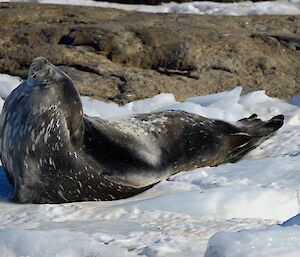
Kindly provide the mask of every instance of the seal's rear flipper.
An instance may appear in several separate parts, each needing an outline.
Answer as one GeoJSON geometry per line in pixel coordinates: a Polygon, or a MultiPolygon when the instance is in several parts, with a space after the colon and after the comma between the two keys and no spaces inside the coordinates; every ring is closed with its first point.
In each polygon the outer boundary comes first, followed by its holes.
{"type": "Polygon", "coordinates": [[[245,118],[238,121],[237,124],[241,132],[237,132],[230,134],[229,140],[230,142],[230,147],[229,154],[227,158],[227,162],[233,162],[237,161],[242,158],[245,154],[256,147],[264,141],[273,135],[278,129],[282,127],[284,120],[284,115],[279,115],[275,116],[268,121],[263,121],[260,119],[258,119],[256,114],[252,114],[249,118],[245,118]]]}
{"type": "Polygon", "coordinates": [[[272,119],[267,122],[266,122],[265,126],[270,130],[274,132],[276,131],[283,126],[284,120],[284,115],[277,115],[276,117],[275,115],[272,119]]]}
{"type": "Polygon", "coordinates": [[[245,118],[238,121],[237,124],[240,129],[244,132],[248,133],[250,136],[255,137],[260,137],[269,135],[277,130],[282,127],[284,121],[284,117],[283,115],[279,115],[275,116],[271,119],[268,121],[263,121],[257,117],[255,113],[248,118],[245,118]]]}

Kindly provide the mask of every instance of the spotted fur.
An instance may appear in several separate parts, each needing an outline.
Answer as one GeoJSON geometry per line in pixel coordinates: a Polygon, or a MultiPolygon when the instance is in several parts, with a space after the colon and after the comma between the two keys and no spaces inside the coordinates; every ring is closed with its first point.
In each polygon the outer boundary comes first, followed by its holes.
{"type": "Polygon", "coordinates": [[[21,203],[57,203],[78,201],[113,200],[129,197],[144,191],[160,181],[182,170],[187,170],[208,165],[213,166],[223,163],[237,160],[254,147],[270,136],[282,126],[283,116],[278,116],[267,122],[263,122],[255,117],[241,120],[235,125],[180,111],[169,111],[137,115],[117,120],[106,120],[83,115],[80,96],[72,80],[64,73],[44,58],[40,57],[33,60],[27,79],[6,99],[0,118],[0,145],[1,159],[7,176],[14,189],[14,200],[21,203]]]}

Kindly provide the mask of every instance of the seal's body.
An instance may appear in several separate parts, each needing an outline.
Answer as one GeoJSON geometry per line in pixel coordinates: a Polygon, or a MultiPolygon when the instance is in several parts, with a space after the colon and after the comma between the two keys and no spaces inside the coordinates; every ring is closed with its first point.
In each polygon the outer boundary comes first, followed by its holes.
{"type": "Polygon", "coordinates": [[[272,135],[283,123],[283,116],[279,115],[266,122],[257,119],[255,115],[239,121],[235,125],[180,111],[169,111],[147,114],[140,114],[117,120],[106,120],[85,116],[82,111],[82,106],[79,94],[72,80],[63,72],[40,56],[33,60],[28,77],[6,100],[0,118],[0,145],[1,159],[7,176],[14,189],[14,200],[23,203],[29,202],[38,203],[56,203],[91,200],[112,200],[130,197],[149,188],[158,182],[180,171],[205,166],[213,166],[226,162],[232,162],[238,160],[247,152],[272,135]]]}

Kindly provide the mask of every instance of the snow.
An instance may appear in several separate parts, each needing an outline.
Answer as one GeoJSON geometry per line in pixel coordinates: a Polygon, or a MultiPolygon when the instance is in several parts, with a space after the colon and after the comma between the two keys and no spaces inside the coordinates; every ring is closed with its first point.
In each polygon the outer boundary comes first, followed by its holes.
{"type": "Polygon", "coordinates": [[[19,77],[7,75],[8,74],[1,74],[0,72],[0,108],[1,110],[4,102],[4,100],[11,92],[11,91],[21,83],[21,79],[19,77]]]}
{"type": "Polygon", "coordinates": [[[3,99],[5,99],[12,91],[15,88],[20,84],[22,80],[18,77],[16,76],[12,76],[5,74],[0,74],[0,97],[3,99]]]}
{"type": "MultiPolygon", "coordinates": [[[[233,164],[224,164],[217,167],[206,167],[188,171],[183,171],[140,195],[127,199],[108,202],[87,202],[63,204],[26,204],[22,205],[13,203],[8,199],[12,190],[1,168],[0,173],[0,256],[11,257],[23,256],[38,257],[75,257],[146,256],[151,257],[238,256],[299,256],[300,250],[299,210],[300,198],[300,118],[299,97],[295,97],[288,102],[283,100],[267,96],[264,91],[257,91],[241,96],[242,87],[237,87],[232,90],[206,96],[190,97],[184,102],[177,102],[173,94],[160,94],[151,98],[133,102],[122,106],[82,97],[84,112],[91,115],[113,119],[135,113],[150,112],[171,109],[178,109],[233,122],[256,112],[260,118],[267,119],[282,112],[286,117],[284,126],[275,135],[249,154],[242,160],[233,164]]],[[[19,82],[18,78],[0,75],[0,96],[5,97],[19,82]]]]}
{"type": "Polygon", "coordinates": [[[37,231],[35,230],[12,229],[8,230],[0,230],[0,256],[6,257],[25,256],[48,257],[71,257],[94,256],[103,256],[126,257],[135,256],[124,249],[117,247],[112,247],[104,244],[106,237],[101,235],[101,233],[95,233],[92,237],[80,232],[69,231],[64,229],[43,230],[37,231]],[[8,247],[12,245],[16,247],[8,247]]]}
{"type": "Polygon", "coordinates": [[[210,239],[207,251],[204,257],[223,257],[227,256],[234,257],[251,257],[255,256],[266,257],[274,256],[289,257],[298,257],[300,252],[300,237],[299,228],[295,227],[284,228],[275,225],[268,228],[252,230],[246,230],[234,233],[225,232],[216,234],[210,239]]]}
{"type": "Polygon", "coordinates": [[[43,3],[66,4],[111,8],[121,9],[130,11],[134,11],[158,13],[190,13],[204,15],[204,14],[213,15],[231,15],[235,16],[248,15],[300,15],[300,0],[280,0],[274,1],[254,2],[248,1],[237,3],[219,3],[206,1],[182,3],[165,3],[157,6],[147,5],[130,5],[113,3],[103,2],[98,2],[91,0],[20,0],[0,0],[0,2],[36,2],[43,3]]]}
{"type": "Polygon", "coordinates": [[[134,113],[127,109],[114,103],[107,103],[98,101],[89,97],[81,97],[81,98],[83,105],[83,110],[85,114],[95,117],[96,116],[104,118],[109,118],[123,116],[124,116],[132,114],[134,113]]]}

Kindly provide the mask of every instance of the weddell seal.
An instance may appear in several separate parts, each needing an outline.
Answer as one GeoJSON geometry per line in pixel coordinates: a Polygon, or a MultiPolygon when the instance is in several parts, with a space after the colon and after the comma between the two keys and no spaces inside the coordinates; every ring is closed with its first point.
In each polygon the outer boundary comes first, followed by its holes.
{"type": "Polygon", "coordinates": [[[206,166],[215,166],[222,163],[237,161],[249,151],[268,138],[283,125],[283,115],[274,116],[270,121],[263,122],[254,115],[232,124],[181,111],[168,111],[145,114],[139,114],[115,120],[108,120],[84,115],[79,94],[71,78],[44,58],[40,57],[34,59],[30,67],[28,78],[7,97],[0,118],[0,153],[5,172],[14,189],[13,200],[20,203],[57,203],[93,200],[112,200],[126,198],[144,191],[160,181],[180,171],[206,166]]]}

